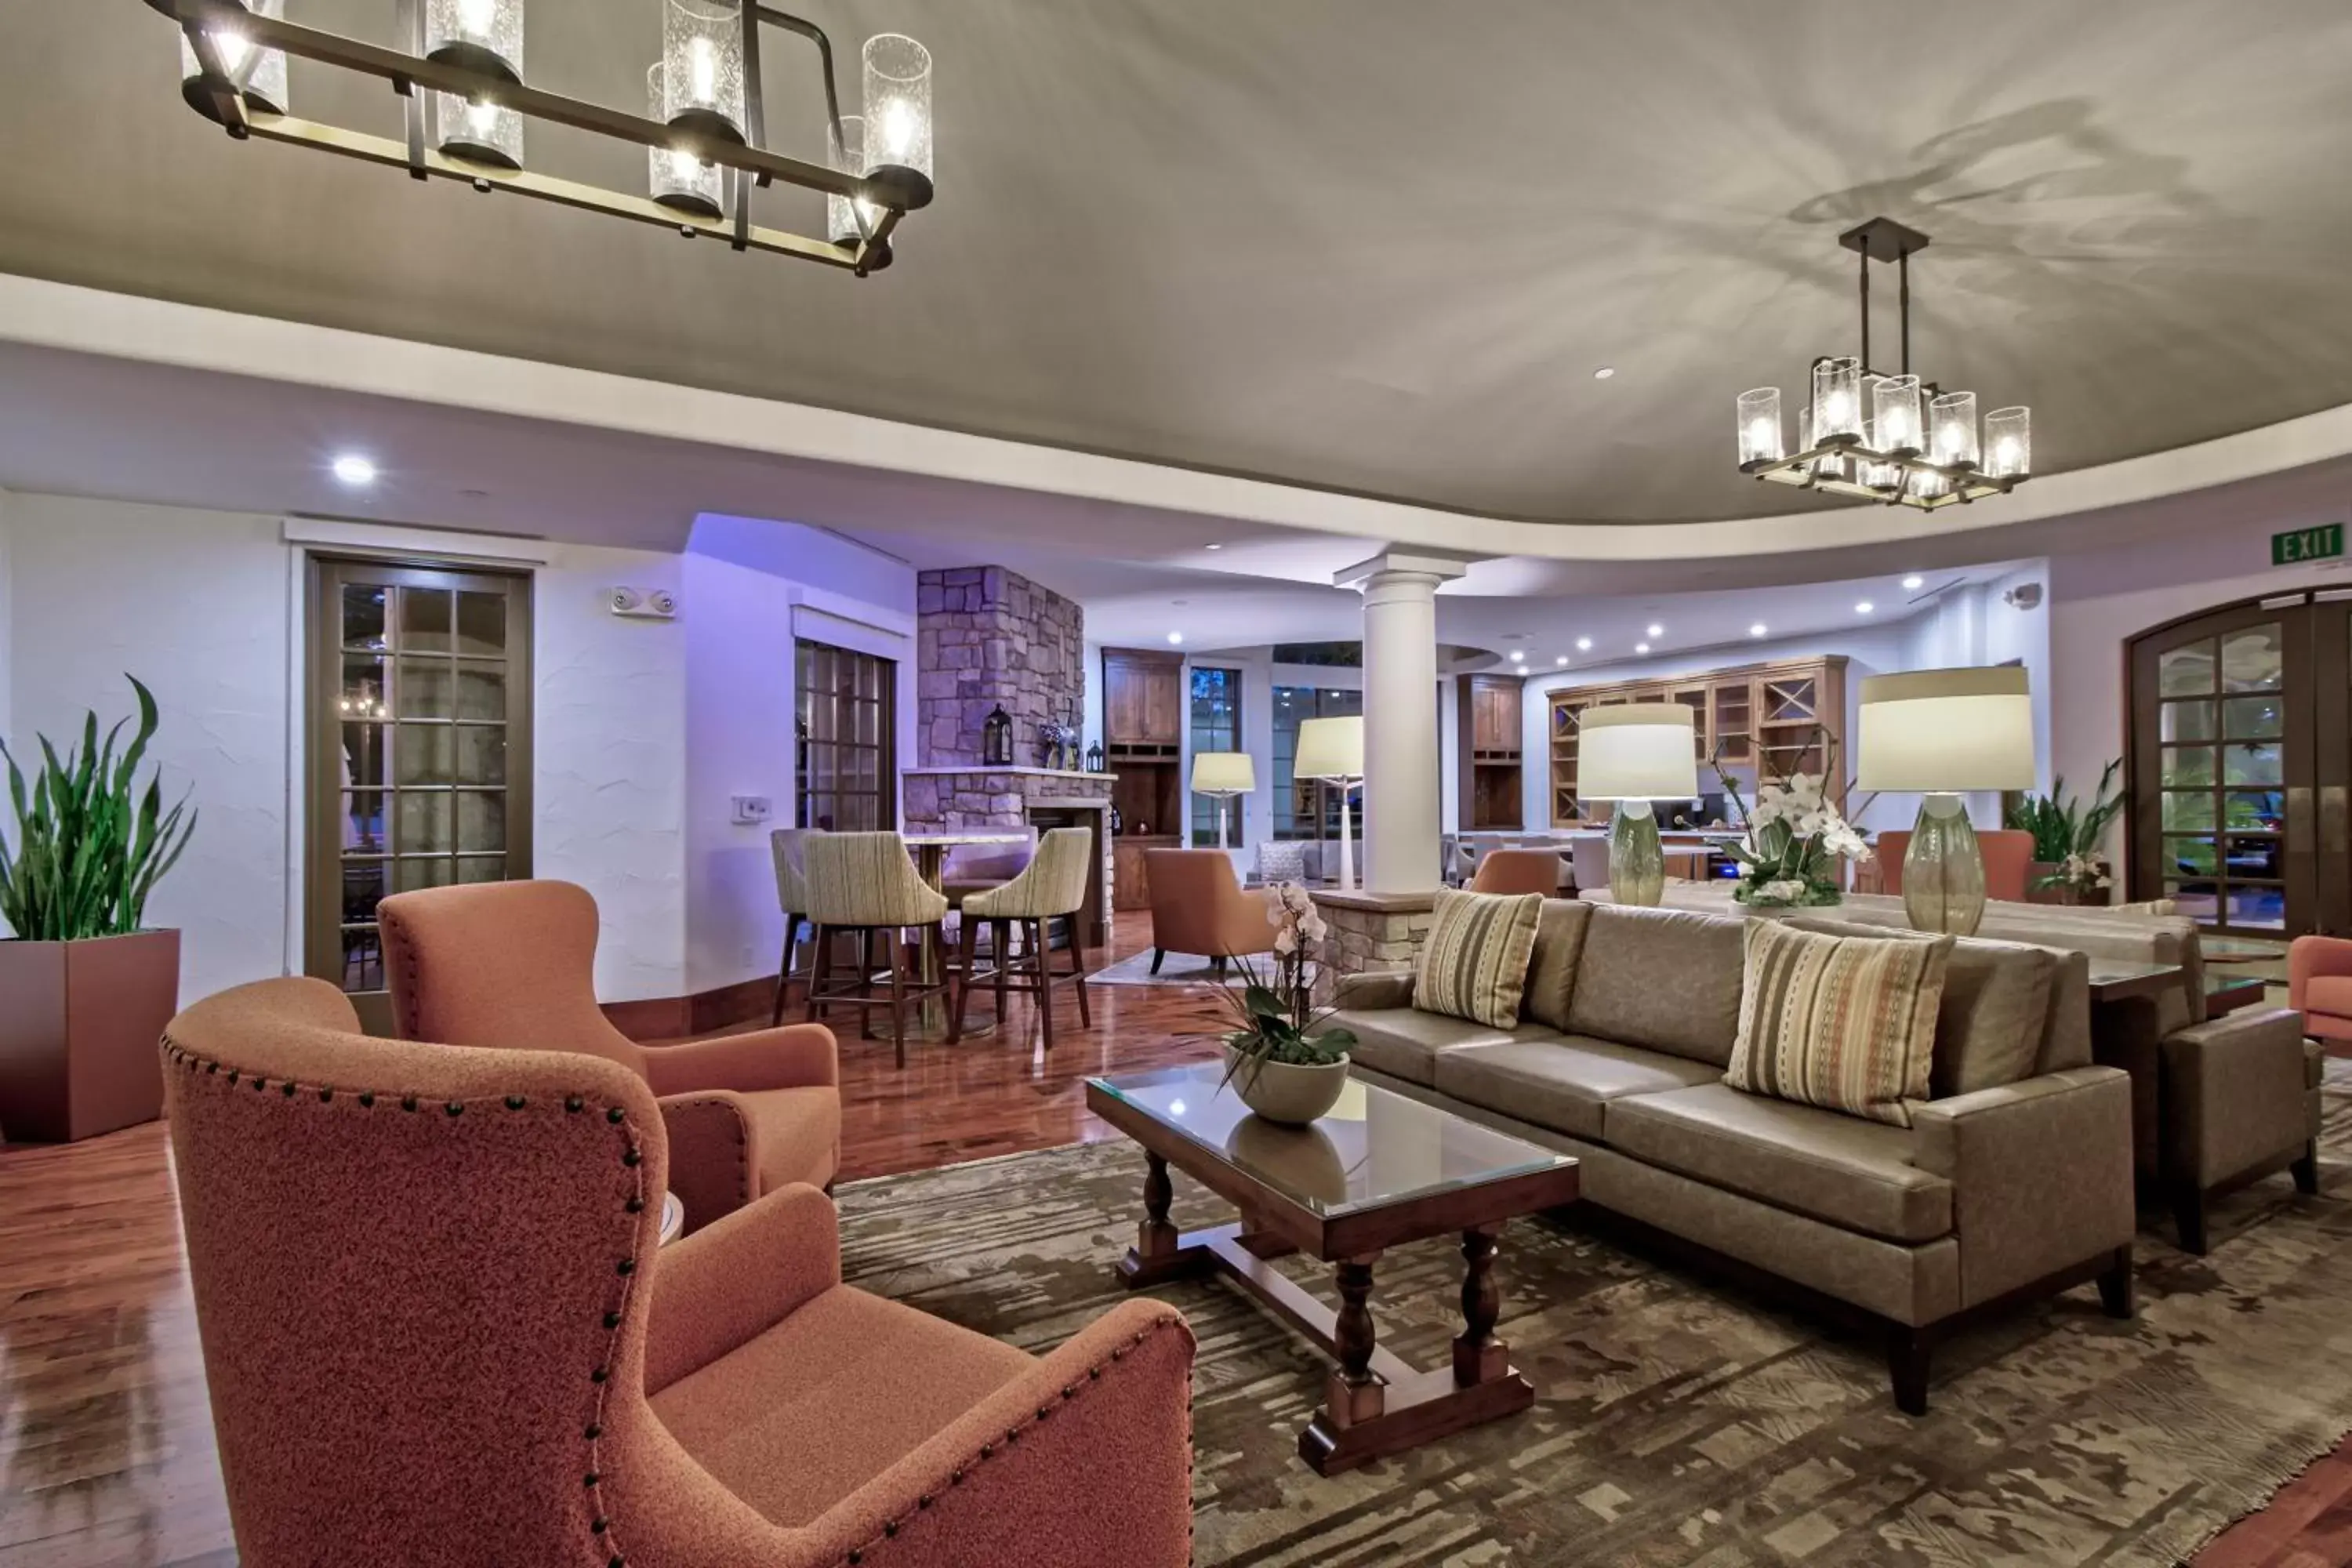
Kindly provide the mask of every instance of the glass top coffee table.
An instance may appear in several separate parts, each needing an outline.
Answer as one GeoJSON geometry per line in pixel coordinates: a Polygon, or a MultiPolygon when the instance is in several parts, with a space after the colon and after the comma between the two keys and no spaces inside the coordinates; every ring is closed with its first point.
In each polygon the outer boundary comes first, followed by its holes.
{"type": "Polygon", "coordinates": [[[1400,1094],[1351,1080],[1333,1111],[1307,1128],[1284,1127],[1252,1115],[1222,1079],[1221,1064],[1087,1080],[1087,1109],[1143,1146],[1148,1163],[1139,1238],[1117,1270],[1130,1288],[1217,1272],[1324,1348],[1339,1363],[1328,1381],[1325,1404],[1298,1437],[1301,1456],[1326,1476],[1529,1407],[1536,1393],[1494,1333],[1501,1301],[1492,1267],[1500,1231],[1509,1219],[1568,1204],[1579,1196],[1578,1161],[1400,1094]],[[1462,1236],[1464,1331],[1454,1341],[1451,1366],[1422,1373],[1378,1344],[1370,1307],[1374,1266],[1384,1247],[1454,1233],[1462,1236]],[[1230,1225],[1180,1234],[1170,1221],[1171,1164],[1235,1205],[1243,1217],[1230,1225]],[[1335,1313],[1268,1262],[1296,1251],[1334,1265],[1341,1306],[1335,1313]]]}

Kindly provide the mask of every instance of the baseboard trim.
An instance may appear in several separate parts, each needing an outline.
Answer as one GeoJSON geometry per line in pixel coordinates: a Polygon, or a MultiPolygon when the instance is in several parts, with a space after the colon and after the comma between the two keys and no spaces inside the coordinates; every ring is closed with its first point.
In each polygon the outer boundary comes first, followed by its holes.
{"type": "Polygon", "coordinates": [[[752,1020],[763,1021],[772,1015],[777,977],[766,974],[685,996],[645,999],[602,1004],[602,1010],[609,1022],[634,1042],[677,1039],[713,1032],[752,1020]]]}

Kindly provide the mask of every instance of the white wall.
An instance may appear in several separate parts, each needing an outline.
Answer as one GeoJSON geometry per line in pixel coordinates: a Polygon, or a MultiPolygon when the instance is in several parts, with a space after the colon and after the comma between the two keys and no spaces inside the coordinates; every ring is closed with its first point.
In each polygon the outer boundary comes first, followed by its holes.
{"type": "MultiPolygon", "coordinates": [[[[293,696],[301,574],[279,518],[21,494],[7,502],[9,599],[5,660],[13,746],[42,730],[61,742],[92,708],[108,717],[131,710],[123,672],[136,673],[155,690],[163,722],[151,752],[170,793],[189,787],[201,817],[187,854],[150,900],[150,918],[184,931],[183,999],[256,978],[300,970],[299,731],[293,696]]],[[[618,621],[604,606],[610,585],[677,586],[677,557],[640,552],[551,545],[535,591],[537,697],[535,870],[588,885],[605,914],[597,984],[606,1000],[678,994],[682,988],[683,639],[677,626],[618,621]]]]}

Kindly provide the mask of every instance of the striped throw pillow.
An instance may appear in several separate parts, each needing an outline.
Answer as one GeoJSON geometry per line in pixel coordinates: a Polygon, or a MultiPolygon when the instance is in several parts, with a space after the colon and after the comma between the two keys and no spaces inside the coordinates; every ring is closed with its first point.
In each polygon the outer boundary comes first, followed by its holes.
{"type": "Polygon", "coordinates": [[[1952,937],[1849,938],[1796,930],[1770,921],[1750,920],[1745,934],[1744,980],[1738,1033],[1725,1081],[1734,1089],[1909,1127],[1912,1116],[1906,1100],[1927,1099],[1939,1005],[1953,944],[1952,937]]]}
{"type": "Polygon", "coordinates": [[[1437,893],[1433,925],[1417,966],[1412,1004],[1414,1009],[1463,1018],[1502,1029],[1516,1026],[1543,900],[1540,894],[1498,895],[1442,890],[1437,893]]]}

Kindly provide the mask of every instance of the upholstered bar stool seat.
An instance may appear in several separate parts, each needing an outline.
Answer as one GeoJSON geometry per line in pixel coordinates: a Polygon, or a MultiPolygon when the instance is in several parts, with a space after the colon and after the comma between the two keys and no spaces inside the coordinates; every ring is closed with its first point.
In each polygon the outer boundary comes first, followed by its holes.
{"type": "Polygon", "coordinates": [[[871,1015],[877,1008],[889,1010],[898,1066],[905,1068],[909,1007],[948,992],[946,977],[926,983],[919,971],[910,972],[900,931],[916,930],[925,942],[936,942],[950,902],[923,881],[898,832],[818,834],[804,845],[804,865],[811,919],[816,927],[816,973],[808,989],[807,1016],[812,1021],[835,1005],[857,1010],[862,1036],[872,1037],[871,1015]],[[888,936],[887,994],[878,994],[876,979],[861,966],[837,981],[833,971],[833,936],[844,931],[857,932],[861,954],[876,932],[888,936]]]}
{"type": "Polygon", "coordinates": [[[1038,840],[1038,833],[1034,827],[1026,830],[1027,843],[1015,846],[992,844],[953,847],[947,852],[940,889],[951,907],[960,909],[967,896],[995,890],[1021,874],[1034,858],[1038,840]]]}
{"type": "Polygon", "coordinates": [[[1045,835],[1027,868],[1003,887],[969,895],[963,901],[961,939],[951,1040],[960,1038],[970,992],[978,979],[976,938],[982,922],[992,927],[994,966],[987,976],[994,984],[1001,1023],[1006,994],[1016,989],[1035,997],[1044,1045],[1050,1051],[1053,1039],[1053,991],[1057,983],[1076,985],[1082,1025],[1091,1026],[1078,921],[1075,918],[1084,904],[1089,877],[1100,875],[1093,858],[1093,834],[1086,828],[1056,828],[1045,835]],[[1050,923],[1063,919],[1071,968],[1055,975],[1050,963],[1050,923]],[[1015,926],[1022,928],[1024,952],[1019,962],[1011,951],[1010,935],[1015,926]]]}

